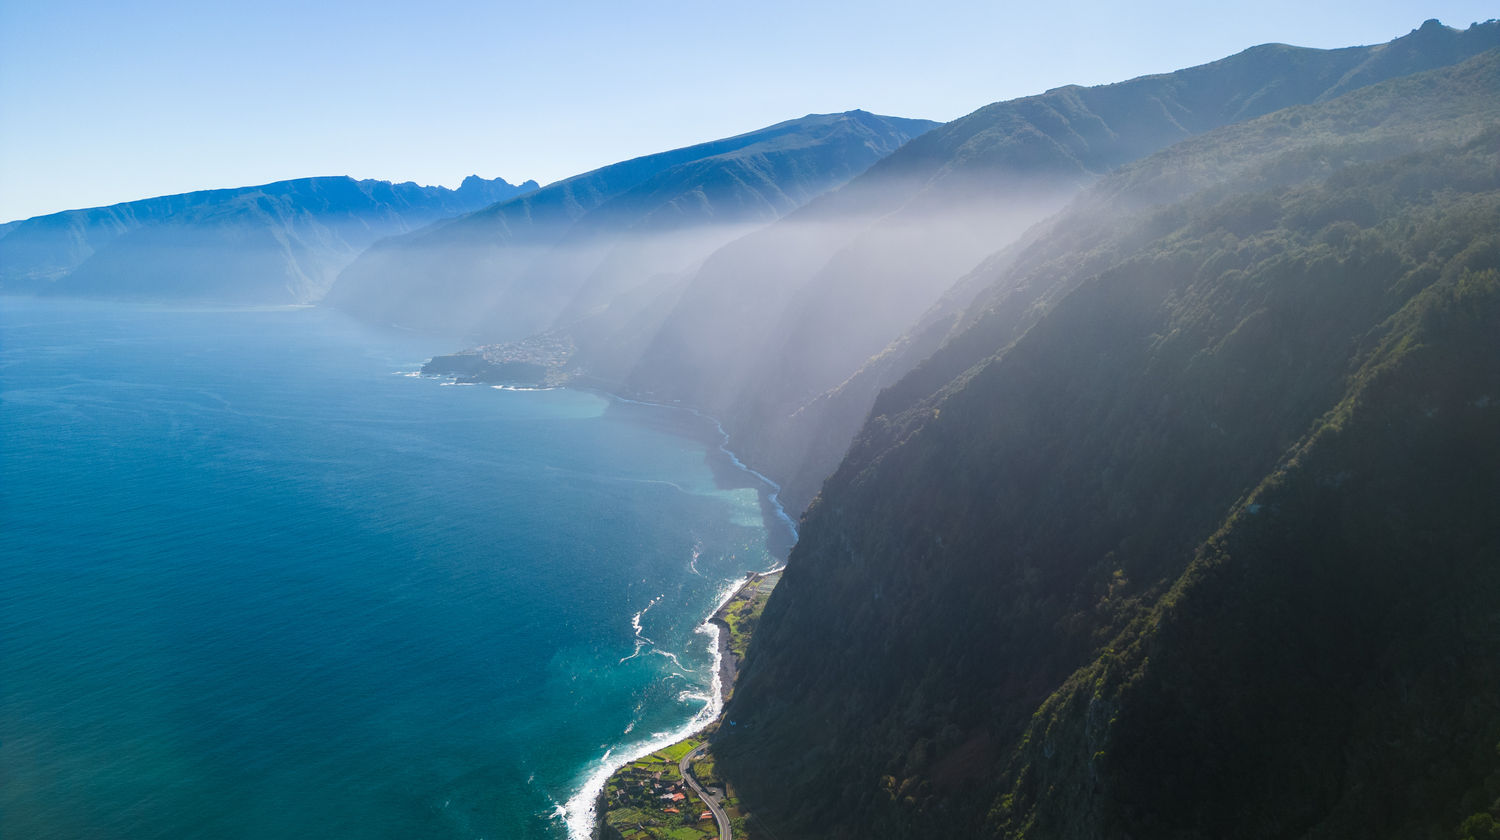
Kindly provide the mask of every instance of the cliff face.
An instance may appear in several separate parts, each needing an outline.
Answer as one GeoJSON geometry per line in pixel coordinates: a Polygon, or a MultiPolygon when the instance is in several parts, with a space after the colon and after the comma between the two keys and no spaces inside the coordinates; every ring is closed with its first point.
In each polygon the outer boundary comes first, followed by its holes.
{"type": "Polygon", "coordinates": [[[1454,836],[1469,816],[1500,812],[1500,640],[1494,607],[1500,588],[1500,418],[1492,399],[1500,382],[1500,277],[1492,239],[1477,271],[1471,254],[1448,262],[1434,282],[1368,338],[1376,345],[1352,376],[1343,401],[1325,414],[1203,545],[1157,608],[1113,639],[1109,652],[1074,675],[1043,704],[1002,778],[1009,788],[989,815],[988,834],[1031,837],[1174,836],[1256,837],[1454,836]]]}
{"type": "Polygon", "coordinates": [[[740,450],[761,468],[783,479],[785,500],[796,510],[809,503],[838,463],[880,394],[968,326],[958,319],[1000,270],[992,257],[1095,180],[1127,163],[1207,131],[1295,105],[1317,103],[1386,79],[1454,63],[1500,44],[1500,24],[1477,25],[1461,33],[1432,21],[1410,35],[1382,45],[1328,51],[1267,44],[1206,65],[1092,88],[1064,87],[1031,97],[989,105],[913,140],[842,188],[710,257],[671,304],[670,314],[635,331],[655,334],[624,381],[637,390],[698,405],[724,419],[740,450]]]}
{"type": "Polygon", "coordinates": [[[715,746],[721,767],[778,836],[1269,837],[1451,835],[1468,815],[1494,806],[1500,649],[1491,607],[1500,591],[1500,349],[1492,328],[1500,311],[1500,51],[1448,69],[1414,75],[1208,133],[1112,174],[1029,240],[994,258],[938,352],[887,391],[808,515],[782,583],[768,605],[715,746]]]}
{"type": "Polygon", "coordinates": [[[202,191],[38,217],[8,224],[0,246],[0,285],[6,292],[268,304],[307,303],[321,299],[335,277],[361,250],[380,237],[403,232],[536,189],[534,181],[514,187],[500,179],[489,181],[470,175],[457,190],[343,177],[309,178],[234,189],[202,191]]]}

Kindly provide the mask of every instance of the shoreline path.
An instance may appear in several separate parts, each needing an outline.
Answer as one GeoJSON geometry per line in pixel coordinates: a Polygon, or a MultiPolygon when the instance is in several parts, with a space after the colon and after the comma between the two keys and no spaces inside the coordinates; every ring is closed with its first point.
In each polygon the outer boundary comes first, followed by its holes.
{"type": "Polygon", "coordinates": [[[712,814],[718,826],[720,840],[732,840],[732,835],[730,821],[722,807],[698,782],[689,769],[689,764],[692,759],[701,755],[708,745],[703,743],[683,756],[679,763],[680,775],[706,805],[712,814]]]}

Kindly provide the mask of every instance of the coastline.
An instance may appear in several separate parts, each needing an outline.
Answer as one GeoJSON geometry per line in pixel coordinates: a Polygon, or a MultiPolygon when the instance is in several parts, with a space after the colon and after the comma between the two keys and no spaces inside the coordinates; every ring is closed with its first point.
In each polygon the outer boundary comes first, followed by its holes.
{"type": "MultiPolygon", "coordinates": [[[[729,447],[730,437],[719,420],[696,408],[631,398],[602,388],[563,384],[554,386],[510,386],[489,384],[499,391],[550,390],[557,386],[597,394],[612,402],[658,409],[674,409],[709,425],[692,429],[683,425],[672,430],[688,438],[698,438],[726,461],[718,469],[750,477],[749,486],[757,486],[762,499],[762,516],[769,552],[782,563],[765,571],[749,571],[739,578],[726,582],[714,605],[693,631],[713,637],[709,641],[712,664],[710,685],[704,706],[676,729],[635,745],[617,744],[606,749],[604,755],[586,767],[584,781],[571,797],[557,807],[553,817],[562,819],[570,840],[589,840],[601,836],[607,784],[611,777],[624,767],[700,733],[719,721],[738,672],[739,659],[731,648],[731,627],[725,617],[726,609],[750,584],[785,570],[785,558],[798,539],[798,528],[779,500],[781,485],[743,462],[729,447]]],[[[402,375],[445,380],[442,384],[488,384],[465,382],[443,373],[434,374],[421,369],[402,375]]]]}
{"type": "MultiPolygon", "coordinates": [[[[730,642],[731,629],[723,617],[724,611],[733,596],[707,620],[719,630],[716,635],[717,651],[715,655],[720,692],[720,706],[727,704],[738,670],[738,662],[731,649],[730,642]]],[[[749,577],[736,588],[734,595],[739,594],[749,582],[749,577]]]]}
{"type": "Polygon", "coordinates": [[[773,479],[745,463],[730,447],[731,438],[720,420],[696,407],[633,398],[599,387],[579,387],[578,390],[588,391],[620,403],[681,411],[710,424],[719,440],[709,442],[715,444],[719,453],[724,456],[735,471],[751,476],[763,485],[762,491],[770,508],[770,513],[765,522],[769,545],[780,545],[783,541],[774,539],[773,520],[784,528],[789,539],[785,543],[785,550],[780,552],[773,550],[773,554],[779,554],[784,558],[799,538],[797,524],[787,512],[779,498],[783,487],[773,479]]]}
{"type": "MultiPolygon", "coordinates": [[[[763,591],[758,583],[782,574],[787,567],[783,565],[761,572],[747,572],[742,578],[728,586],[713,610],[696,630],[714,635],[713,648],[714,666],[711,701],[687,726],[643,746],[592,776],[583,790],[569,801],[567,814],[570,840],[620,840],[619,832],[609,823],[605,816],[609,808],[608,784],[619,772],[653,754],[691,740],[721,723],[724,707],[730,698],[742,657],[734,652],[735,628],[732,623],[732,613],[740,613],[747,604],[753,605],[775,586],[776,581],[763,591]],[[573,812],[574,802],[580,802],[588,796],[588,833],[579,833],[583,812],[573,812]]],[[[741,627],[738,632],[743,636],[747,631],[741,627]]]]}
{"type": "Polygon", "coordinates": [[[559,815],[564,820],[570,840],[590,840],[595,837],[600,820],[598,806],[602,799],[608,779],[623,767],[699,733],[716,721],[722,712],[727,690],[722,679],[722,654],[727,644],[727,632],[712,621],[758,573],[748,573],[745,577],[728,584],[708,616],[694,630],[712,636],[711,647],[714,659],[709,698],[705,706],[678,729],[633,747],[616,758],[613,748],[608,749],[578,791],[559,807],[559,815]]]}
{"type": "MultiPolygon", "coordinates": [[[[780,499],[781,484],[743,461],[730,447],[731,438],[720,420],[696,407],[629,397],[595,381],[591,383],[575,379],[555,382],[526,384],[494,382],[464,378],[452,372],[432,372],[427,369],[436,357],[427,360],[414,371],[402,371],[400,375],[441,380],[444,385],[486,386],[495,390],[521,392],[566,389],[595,394],[614,402],[683,412],[711,425],[718,440],[704,439],[726,458],[733,470],[752,477],[761,484],[760,491],[765,501],[763,515],[769,550],[784,561],[799,538],[797,523],[786,510],[780,499]],[[777,533],[784,530],[784,536],[777,533]]],[[[693,431],[684,428],[676,431],[684,436],[698,437],[693,431]]]]}
{"type": "Polygon", "coordinates": [[[733,629],[727,621],[727,610],[749,585],[781,573],[786,569],[784,564],[776,568],[762,572],[750,572],[738,585],[733,592],[715,611],[707,621],[718,628],[717,641],[718,647],[717,664],[721,689],[721,704],[727,704],[736,681],[741,659],[731,648],[733,629]]]}

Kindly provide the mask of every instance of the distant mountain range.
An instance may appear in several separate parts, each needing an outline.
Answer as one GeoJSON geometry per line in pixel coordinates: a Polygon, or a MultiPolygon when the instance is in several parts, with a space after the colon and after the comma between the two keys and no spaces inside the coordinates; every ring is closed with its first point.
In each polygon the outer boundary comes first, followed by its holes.
{"type": "Polygon", "coordinates": [[[458,189],[343,177],[304,178],[244,188],[201,191],[36,217],[0,227],[0,292],[162,300],[168,299],[261,304],[307,303],[320,300],[342,268],[373,241],[537,189],[535,181],[516,186],[499,179],[466,178],[458,189]]]}
{"type": "MultiPolygon", "coordinates": [[[[588,235],[571,235],[533,269],[522,248],[511,262],[472,244],[486,236],[507,237],[511,224],[490,216],[531,220],[526,207],[548,192],[476,215],[462,236],[441,238],[437,229],[388,243],[411,252],[432,238],[427,254],[380,270],[406,291],[368,294],[369,300],[402,302],[371,317],[442,309],[432,320],[464,323],[474,335],[511,339],[530,328],[547,331],[546,346],[570,346],[572,354],[546,358],[586,383],[699,407],[721,418],[743,455],[784,482],[783,501],[800,511],[836,466],[882,389],[893,385],[941,346],[993,270],[992,256],[1099,178],[1121,165],[1206,131],[1300,104],[1325,101],[1388,78],[1454,63],[1500,45],[1500,27],[1487,23],[1460,32],[1433,22],[1388,44],[1327,50],[1267,44],[1203,66],[1092,88],[1066,87],[984,108],[915,138],[840,186],[744,236],[671,242],[649,251],[632,238],[639,260],[614,262],[616,281],[589,285],[578,279],[604,262],[598,252],[616,247],[605,231],[622,229],[620,222],[590,224],[588,235]],[[534,300],[546,300],[546,316],[524,310],[534,300]],[[517,293],[511,277],[526,277],[532,292],[517,293]],[[489,293],[504,304],[473,307],[489,293]],[[409,290],[422,284],[434,291],[422,296],[409,290]]],[[[509,368],[477,368],[471,359],[434,368],[500,375],[509,368]]],[[[523,347],[484,351],[496,359],[527,355],[523,347]]]]}
{"type": "Polygon", "coordinates": [[[620,371],[609,363],[635,356],[605,345],[581,363],[638,392],[694,404],[723,418],[741,453],[785,483],[783,498],[797,510],[809,503],[839,460],[882,389],[892,385],[938,347],[989,272],[955,283],[1079,191],[1114,168],[1205,131],[1296,105],[1324,101],[1383,79],[1451,64],[1500,44],[1500,25],[1482,25],[1460,32],[1434,22],[1388,44],[1325,51],[1269,44],[1199,67],[1092,88],[1065,87],[1021,99],[989,105],[914,140],[844,186],[777,223],[728,246],[705,262],[659,328],[647,323],[625,333],[655,332],[650,344],[631,369],[620,371]]]}
{"type": "Polygon", "coordinates": [[[406,236],[381,242],[344,271],[327,302],[368,319],[422,329],[469,333],[486,340],[515,339],[587,316],[623,295],[669,289],[673,279],[723,244],[781,216],[858,173],[937,123],[856,112],[812,115],[737,136],[622,162],[555,183],[535,192],[406,236]]]}

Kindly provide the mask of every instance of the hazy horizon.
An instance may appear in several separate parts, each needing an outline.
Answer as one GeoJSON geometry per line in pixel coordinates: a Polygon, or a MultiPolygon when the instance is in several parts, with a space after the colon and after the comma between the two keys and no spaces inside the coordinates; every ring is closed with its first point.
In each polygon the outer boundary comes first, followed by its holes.
{"type": "Polygon", "coordinates": [[[612,7],[506,10],[455,2],[376,17],[342,4],[313,10],[287,5],[250,13],[161,3],[138,9],[62,3],[0,10],[0,222],[178,193],[329,175],[455,187],[467,175],[546,184],[624,159],[736,134],[807,114],[859,109],[894,116],[950,121],[987,104],[1070,84],[1098,85],[1205,63],[1267,41],[1326,48],[1385,42],[1436,18],[1457,29],[1494,16],[1485,3],[1451,0],[1413,9],[1410,4],[1242,4],[1205,18],[1183,4],[1163,1],[1127,9],[1091,4],[1022,10],[952,2],[914,19],[898,4],[872,4],[855,16],[841,10],[768,5],[753,20],[737,9],[662,6],[646,11],[612,7]]]}

